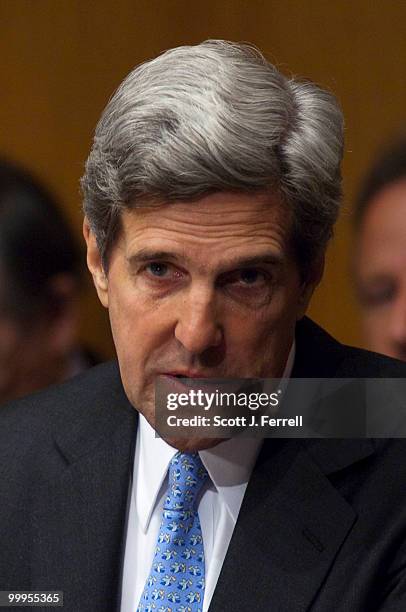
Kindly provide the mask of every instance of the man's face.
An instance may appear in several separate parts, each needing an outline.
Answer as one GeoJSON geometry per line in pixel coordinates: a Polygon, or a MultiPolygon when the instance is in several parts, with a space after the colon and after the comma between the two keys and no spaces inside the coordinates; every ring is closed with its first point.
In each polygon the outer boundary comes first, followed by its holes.
{"type": "MultiPolygon", "coordinates": [[[[196,378],[211,377],[221,378],[278,377],[282,375],[293,339],[296,320],[304,314],[313,288],[303,283],[289,249],[290,217],[278,197],[224,193],[217,193],[189,203],[174,203],[157,207],[141,208],[123,213],[121,234],[110,256],[108,274],[104,275],[94,237],[85,222],[85,235],[88,245],[88,261],[101,301],[108,309],[124,387],[131,402],[154,427],[154,385],[158,377],[180,375],[196,378]]],[[[175,447],[190,451],[214,445],[220,440],[175,440],[166,440],[175,447]]]]}
{"type": "Polygon", "coordinates": [[[369,205],[360,230],[356,271],[358,291],[362,307],[364,334],[369,349],[406,361],[406,180],[401,180],[385,188],[375,196],[369,205]]]}

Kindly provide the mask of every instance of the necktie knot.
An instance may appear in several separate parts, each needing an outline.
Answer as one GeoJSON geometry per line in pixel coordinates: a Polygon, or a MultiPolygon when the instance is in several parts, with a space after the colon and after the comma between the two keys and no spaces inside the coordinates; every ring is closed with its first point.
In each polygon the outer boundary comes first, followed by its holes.
{"type": "Polygon", "coordinates": [[[191,510],[195,504],[198,495],[208,476],[207,470],[205,468],[197,452],[192,454],[177,452],[171,461],[169,468],[169,482],[168,493],[165,502],[165,509],[173,511],[191,510]]]}

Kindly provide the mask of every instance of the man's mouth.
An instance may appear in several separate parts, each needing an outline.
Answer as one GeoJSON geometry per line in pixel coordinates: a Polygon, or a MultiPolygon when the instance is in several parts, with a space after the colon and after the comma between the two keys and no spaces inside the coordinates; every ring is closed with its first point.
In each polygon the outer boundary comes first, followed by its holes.
{"type": "Polygon", "coordinates": [[[173,371],[169,372],[164,372],[160,375],[166,376],[169,376],[175,378],[194,379],[198,379],[211,378],[214,376],[211,376],[206,373],[201,372],[197,371],[173,371]]]}
{"type": "Polygon", "coordinates": [[[172,387],[175,385],[180,388],[197,388],[195,389],[210,387],[221,381],[221,377],[215,377],[199,371],[174,371],[170,372],[163,372],[157,376],[165,383],[172,387]]]}

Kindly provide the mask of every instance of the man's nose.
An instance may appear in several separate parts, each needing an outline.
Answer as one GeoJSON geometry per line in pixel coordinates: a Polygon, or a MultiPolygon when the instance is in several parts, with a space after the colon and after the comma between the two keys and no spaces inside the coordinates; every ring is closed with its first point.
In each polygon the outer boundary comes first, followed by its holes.
{"type": "Polygon", "coordinates": [[[187,295],[182,296],[182,300],[177,313],[177,320],[175,328],[175,337],[189,353],[197,355],[202,354],[205,350],[221,345],[223,338],[223,330],[218,317],[215,292],[207,288],[199,288],[189,291],[187,295]]]}

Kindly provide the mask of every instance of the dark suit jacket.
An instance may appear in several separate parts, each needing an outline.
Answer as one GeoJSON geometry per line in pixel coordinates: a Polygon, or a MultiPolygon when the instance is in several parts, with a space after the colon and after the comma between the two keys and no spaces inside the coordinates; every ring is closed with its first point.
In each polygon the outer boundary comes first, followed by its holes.
{"type": "MultiPolygon", "coordinates": [[[[272,439],[265,442],[252,475],[210,608],[214,612],[257,610],[275,612],[365,612],[406,610],[406,440],[334,440],[272,439]]],[[[138,414],[130,405],[122,389],[117,364],[113,362],[95,368],[65,384],[14,403],[0,409],[0,590],[64,590],[64,612],[104,612],[116,610],[119,600],[129,481],[138,414]]],[[[406,376],[406,366],[376,355],[342,346],[307,319],[297,327],[297,354],[293,375],[300,377],[406,376]]]]}

